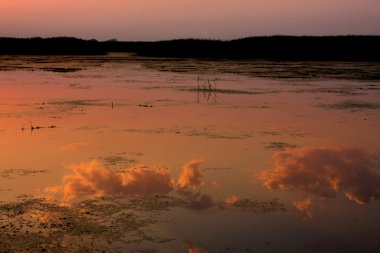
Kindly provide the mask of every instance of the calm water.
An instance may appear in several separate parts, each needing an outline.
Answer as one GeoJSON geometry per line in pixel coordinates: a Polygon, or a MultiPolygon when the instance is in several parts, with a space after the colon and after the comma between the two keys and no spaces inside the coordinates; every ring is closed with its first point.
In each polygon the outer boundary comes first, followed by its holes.
{"type": "Polygon", "coordinates": [[[0,57],[0,217],[0,252],[223,252],[380,252],[380,64],[369,63],[261,62],[207,61],[139,58],[117,54],[97,57],[0,57]]]}

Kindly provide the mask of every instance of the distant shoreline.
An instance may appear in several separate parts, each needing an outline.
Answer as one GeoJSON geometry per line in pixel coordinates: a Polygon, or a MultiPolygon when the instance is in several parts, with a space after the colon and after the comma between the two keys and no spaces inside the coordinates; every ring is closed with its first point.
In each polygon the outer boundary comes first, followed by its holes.
{"type": "Polygon", "coordinates": [[[364,36],[357,35],[353,36],[281,36],[251,37],[227,41],[217,40],[189,39],[184,39],[150,42],[126,42],[113,40],[100,42],[95,40],[85,40],[69,37],[43,38],[10,38],[0,37],[0,55],[102,55],[113,52],[122,52],[133,53],[138,56],[147,57],[189,58],[210,59],[259,60],[298,61],[369,61],[380,62],[380,36],[364,36]]]}

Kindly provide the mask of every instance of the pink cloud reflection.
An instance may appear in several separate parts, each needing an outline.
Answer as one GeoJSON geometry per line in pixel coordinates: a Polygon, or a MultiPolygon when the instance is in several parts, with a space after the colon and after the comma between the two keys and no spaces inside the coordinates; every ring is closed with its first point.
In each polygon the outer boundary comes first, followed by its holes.
{"type": "Polygon", "coordinates": [[[62,181],[62,185],[53,187],[49,187],[45,189],[46,192],[55,194],[59,193],[63,195],[63,201],[68,201],[75,198],[121,194],[146,194],[153,193],[164,194],[173,190],[175,184],[167,168],[155,168],[151,169],[143,168],[133,168],[123,172],[116,171],[106,168],[96,161],[93,161],[89,163],[84,163],[77,165],[73,165],[69,167],[72,173],[64,176],[62,181]]]}
{"type": "Polygon", "coordinates": [[[334,198],[339,192],[343,192],[347,198],[361,204],[365,204],[371,201],[380,199],[380,175],[374,171],[375,167],[369,154],[358,148],[338,147],[333,148],[304,148],[289,150],[281,152],[276,152],[273,156],[275,166],[273,170],[264,170],[259,174],[259,178],[267,188],[271,189],[292,190],[308,193],[324,198],[334,198]]]}
{"type": "Polygon", "coordinates": [[[191,192],[203,183],[202,179],[203,177],[199,169],[202,161],[196,160],[192,160],[184,166],[178,180],[173,177],[168,169],[159,167],[155,168],[137,167],[131,168],[124,171],[117,171],[105,167],[96,160],[91,162],[68,166],[71,173],[64,176],[60,185],[45,187],[45,193],[49,194],[48,199],[61,198],[64,203],[77,198],[84,198],[125,194],[135,195],[136,194],[166,194],[171,192],[175,192],[189,199],[189,207],[196,209],[203,209],[211,206],[213,202],[211,197],[204,194],[191,192]]]}

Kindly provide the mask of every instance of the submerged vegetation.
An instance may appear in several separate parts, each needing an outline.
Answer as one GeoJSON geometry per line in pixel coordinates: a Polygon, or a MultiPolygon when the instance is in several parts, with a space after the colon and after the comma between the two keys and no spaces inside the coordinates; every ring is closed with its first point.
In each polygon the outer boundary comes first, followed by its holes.
{"type": "MultiPolygon", "coordinates": [[[[11,38],[0,38],[0,55],[98,55],[110,52],[123,52],[134,53],[139,56],[158,57],[193,58],[238,59],[257,59],[290,60],[294,61],[302,60],[365,61],[380,61],[380,50],[378,46],[380,43],[380,36],[268,36],[251,37],[227,41],[217,40],[183,39],[165,41],[147,42],[125,42],[111,41],[99,42],[95,40],[84,40],[67,37],[50,38],[44,39],[38,37],[25,39],[11,38]]],[[[58,69],[55,71],[68,71],[58,69]]]]}

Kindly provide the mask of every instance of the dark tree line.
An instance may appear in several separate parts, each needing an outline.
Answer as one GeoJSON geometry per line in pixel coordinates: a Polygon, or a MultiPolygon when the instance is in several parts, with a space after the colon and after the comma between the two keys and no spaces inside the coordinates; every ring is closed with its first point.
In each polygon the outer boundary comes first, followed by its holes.
{"type": "Polygon", "coordinates": [[[105,54],[106,52],[102,44],[95,40],[83,40],[75,38],[69,37],[45,38],[45,39],[37,37],[33,38],[28,38],[24,39],[16,38],[0,38],[0,54],[3,55],[86,55],[105,54]]]}
{"type": "Polygon", "coordinates": [[[367,61],[380,61],[380,36],[268,36],[266,37],[252,37],[228,41],[216,40],[185,39],[151,42],[120,42],[115,40],[102,42],[65,37],[43,39],[41,38],[20,39],[14,38],[0,38],[0,54],[5,54],[12,55],[17,54],[21,55],[25,54],[48,55],[75,55],[104,54],[108,52],[125,52],[134,53],[139,56],[164,57],[191,58],[236,59],[298,60],[367,61]]]}

